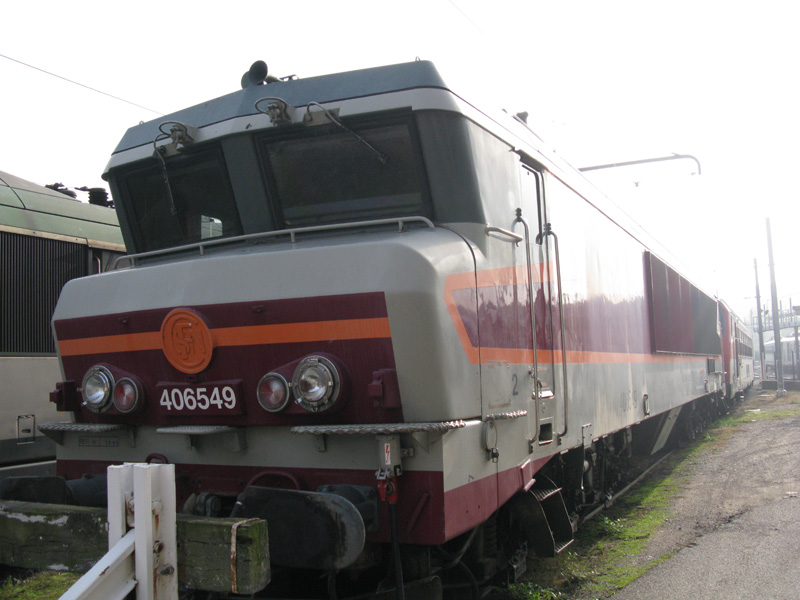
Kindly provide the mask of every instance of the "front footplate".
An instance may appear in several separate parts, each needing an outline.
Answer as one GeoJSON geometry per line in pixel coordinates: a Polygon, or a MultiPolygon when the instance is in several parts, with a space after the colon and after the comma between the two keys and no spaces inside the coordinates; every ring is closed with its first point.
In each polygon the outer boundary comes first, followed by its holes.
{"type": "Polygon", "coordinates": [[[275,564],[290,567],[326,570],[339,570],[351,565],[359,556],[364,546],[365,538],[365,527],[363,518],[353,503],[341,496],[334,494],[251,486],[243,493],[242,516],[262,518],[268,522],[270,561],[275,564]]]}

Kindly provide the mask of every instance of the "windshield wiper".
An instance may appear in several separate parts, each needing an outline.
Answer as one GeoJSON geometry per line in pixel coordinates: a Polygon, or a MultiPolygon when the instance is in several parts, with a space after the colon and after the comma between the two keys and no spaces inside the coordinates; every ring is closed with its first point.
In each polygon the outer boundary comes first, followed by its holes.
{"type": "Polygon", "coordinates": [[[165,156],[172,156],[178,153],[179,150],[178,145],[185,147],[193,143],[197,133],[197,128],[189,126],[179,122],[173,121],[168,121],[163,123],[159,124],[159,134],[153,139],[154,155],[158,159],[161,165],[163,178],[167,193],[168,200],[170,208],[170,214],[175,217],[182,235],[186,235],[181,219],[179,217],[177,207],[175,203],[170,183],[166,165],[165,156]],[[172,139],[171,143],[159,146],[156,143],[166,139],[172,139]],[[168,134],[163,128],[167,125],[172,125],[168,134]]]}
{"type": "Polygon", "coordinates": [[[325,114],[329,120],[342,129],[354,136],[374,153],[382,164],[387,164],[389,160],[389,156],[377,149],[359,134],[346,126],[330,111],[317,102],[309,102],[307,108],[307,114],[310,121],[311,117],[311,106],[319,107],[325,114]]]}

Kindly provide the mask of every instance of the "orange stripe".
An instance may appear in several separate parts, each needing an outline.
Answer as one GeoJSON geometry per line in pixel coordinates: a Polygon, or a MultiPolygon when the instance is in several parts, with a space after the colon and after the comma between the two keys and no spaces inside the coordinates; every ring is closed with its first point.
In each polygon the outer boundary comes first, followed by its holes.
{"type": "Polygon", "coordinates": [[[467,332],[460,314],[454,300],[453,294],[455,290],[466,289],[475,289],[475,274],[471,272],[448,275],[445,280],[444,300],[462,346],[466,354],[470,364],[477,364],[480,360],[480,353],[479,349],[474,347],[467,332]]]}
{"type": "Polygon", "coordinates": [[[161,337],[160,332],[147,332],[149,333],[129,334],[95,337],[67,340],[59,340],[59,349],[62,356],[71,356],[101,353],[137,351],[161,348],[161,337]]]}
{"type": "MultiPolygon", "coordinates": [[[[501,361],[513,364],[533,364],[533,349],[517,348],[479,348],[473,345],[460,315],[453,296],[454,291],[458,290],[523,284],[527,282],[527,267],[519,266],[506,267],[448,275],[445,280],[444,300],[457,334],[470,364],[484,364],[501,361]]],[[[672,363],[706,361],[705,356],[692,355],[623,353],[588,351],[566,351],[567,364],[659,363],[672,363]]],[[[537,349],[537,358],[540,364],[562,364],[562,351],[546,350],[537,349]]],[[[547,279],[552,268],[552,264],[538,263],[533,266],[534,285],[547,279]]]]}
{"type": "MultiPolygon", "coordinates": [[[[680,355],[646,354],[622,353],[587,351],[566,351],[567,364],[602,364],[625,363],[668,363],[706,361],[706,356],[680,355]]],[[[486,364],[490,362],[503,361],[512,364],[533,364],[533,350],[526,349],[482,348],[480,352],[480,364],[486,364]]],[[[538,364],[562,364],[562,351],[543,350],[539,349],[537,353],[538,364]]]]}
{"type": "MultiPolygon", "coordinates": [[[[472,272],[459,273],[448,275],[445,280],[444,300],[460,341],[470,364],[484,364],[488,361],[506,359],[488,358],[482,357],[482,353],[488,350],[473,346],[457,308],[453,295],[456,290],[470,289],[474,292],[476,288],[497,287],[501,286],[527,284],[528,274],[526,265],[509,266],[472,272]]],[[[532,265],[533,285],[549,279],[549,274],[552,268],[551,263],[536,263],[532,265]]],[[[532,363],[532,353],[529,349],[530,359],[519,361],[519,364],[532,363]]],[[[513,353],[524,353],[525,349],[506,351],[513,353]]],[[[506,352],[501,349],[487,349],[491,352],[506,352]]]]}
{"type": "MultiPolygon", "coordinates": [[[[320,342],[324,341],[387,338],[391,337],[388,318],[356,319],[239,327],[212,329],[211,332],[215,347],[273,344],[299,342],[320,342]]],[[[160,331],[144,333],[106,336],[59,341],[59,348],[62,356],[69,356],[150,350],[161,350],[162,344],[160,331]]]]}
{"type": "Polygon", "coordinates": [[[331,341],[343,339],[363,339],[386,338],[391,337],[388,318],[372,318],[370,319],[358,319],[284,324],[242,327],[235,327],[212,330],[216,346],[234,346],[302,342],[331,341]]]}

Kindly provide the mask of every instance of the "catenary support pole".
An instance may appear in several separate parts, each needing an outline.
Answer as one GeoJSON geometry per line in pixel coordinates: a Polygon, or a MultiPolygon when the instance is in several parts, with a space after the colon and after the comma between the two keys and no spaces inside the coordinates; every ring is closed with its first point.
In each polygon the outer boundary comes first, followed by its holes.
{"type": "Polygon", "coordinates": [[[777,396],[782,397],[786,395],[784,386],[782,356],[782,348],[780,330],[780,316],[775,275],[770,221],[768,217],[766,223],[769,261],[772,304],[774,340],[774,352],[776,372],[776,382],[777,396]]]}
{"type": "Polygon", "coordinates": [[[762,318],[762,309],[758,276],[758,272],[757,259],[754,259],[755,274],[756,280],[757,317],[758,321],[758,332],[759,354],[761,370],[761,380],[766,379],[765,350],[764,343],[764,328],[762,318]]]}

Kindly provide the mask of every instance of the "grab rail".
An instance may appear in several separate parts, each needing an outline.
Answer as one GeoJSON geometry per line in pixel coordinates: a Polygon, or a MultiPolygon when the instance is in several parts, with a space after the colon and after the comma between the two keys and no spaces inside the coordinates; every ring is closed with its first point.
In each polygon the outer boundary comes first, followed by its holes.
{"type": "Polygon", "coordinates": [[[403,233],[405,224],[415,222],[423,223],[430,229],[435,229],[433,222],[426,217],[418,216],[406,217],[331,224],[254,233],[224,238],[215,238],[195,243],[170,248],[120,256],[113,263],[112,270],[116,270],[125,261],[129,261],[131,266],[135,266],[137,260],[147,258],[194,250],[198,251],[200,255],[204,254],[206,249],[210,247],[261,239],[289,236],[291,243],[296,243],[296,236],[299,234],[374,226],[397,224],[399,233],[403,233]]]}
{"type": "Polygon", "coordinates": [[[559,437],[565,437],[568,431],[568,411],[569,399],[567,375],[567,365],[563,301],[563,297],[561,279],[560,258],[558,237],[552,229],[551,225],[548,221],[544,226],[544,230],[536,238],[537,244],[542,244],[547,236],[552,236],[554,239],[554,245],[556,264],[556,272],[560,329],[560,334],[563,376],[563,395],[564,417],[564,430],[558,433],[559,437]]]}
{"type": "Polygon", "coordinates": [[[505,229],[493,226],[488,226],[488,224],[485,228],[485,232],[488,236],[492,233],[497,233],[507,237],[511,239],[514,243],[518,243],[523,241],[523,237],[519,235],[505,229]]]}
{"type": "Polygon", "coordinates": [[[540,388],[540,381],[538,375],[537,341],[536,332],[535,299],[533,291],[533,272],[530,243],[530,231],[527,221],[523,218],[521,209],[517,207],[515,223],[522,223],[524,230],[524,237],[526,253],[526,262],[528,282],[528,299],[530,312],[533,356],[533,363],[530,372],[533,378],[534,383],[532,396],[534,408],[534,421],[536,424],[531,441],[538,441],[538,435],[540,388]]]}

